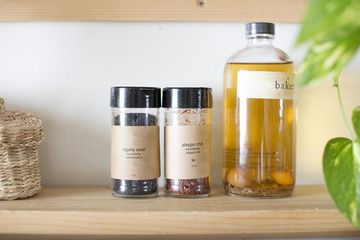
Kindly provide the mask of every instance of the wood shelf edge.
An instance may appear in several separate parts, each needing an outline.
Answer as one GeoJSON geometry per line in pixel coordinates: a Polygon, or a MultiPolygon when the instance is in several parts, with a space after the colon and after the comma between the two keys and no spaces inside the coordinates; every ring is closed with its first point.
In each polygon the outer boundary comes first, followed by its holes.
{"type": "Polygon", "coordinates": [[[306,237],[337,237],[341,236],[360,237],[360,231],[354,228],[350,223],[336,208],[323,186],[298,186],[292,197],[282,199],[260,200],[238,198],[225,195],[222,187],[214,187],[212,196],[204,199],[181,199],[161,197],[150,199],[117,199],[112,197],[108,187],[45,187],[40,194],[32,198],[21,200],[0,202],[0,236],[8,234],[12,236],[28,234],[47,236],[65,235],[92,236],[100,235],[105,236],[157,236],[184,236],[188,235],[193,237],[206,236],[264,237],[268,238],[281,236],[306,237]]]}
{"type": "Polygon", "coordinates": [[[308,0],[205,0],[203,6],[200,7],[197,0],[154,0],[150,1],[136,0],[32,0],[0,0],[0,21],[182,21],[187,22],[191,21],[210,22],[236,22],[259,21],[267,21],[291,23],[300,23],[308,0]]]}

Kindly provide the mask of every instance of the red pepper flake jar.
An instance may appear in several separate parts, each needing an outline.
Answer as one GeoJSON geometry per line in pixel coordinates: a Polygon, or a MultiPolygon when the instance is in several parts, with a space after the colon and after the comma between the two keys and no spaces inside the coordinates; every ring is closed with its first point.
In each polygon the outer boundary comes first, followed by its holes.
{"type": "Polygon", "coordinates": [[[165,88],[163,91],[163,102],[162,106],[165,110],[165,176],[166,180],[165,187],[165,193],[170,196],[190,198],[207,197],[210,193],[211,150],[211,109],[213,105],[212,94],[212,88],[165,88]]]}

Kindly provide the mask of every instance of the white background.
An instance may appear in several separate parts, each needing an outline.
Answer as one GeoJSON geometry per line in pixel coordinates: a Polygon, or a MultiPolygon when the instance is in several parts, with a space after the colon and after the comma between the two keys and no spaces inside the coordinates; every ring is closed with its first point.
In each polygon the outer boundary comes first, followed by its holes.
{"type": "MultiPolygon", "coordinates": [[[[110,118],[109,95],[111,86],[126,85],[163,87],[174,86],[205,86],[212,87],[214,92],[212,160],[212,184],[221,185],[221,165],[222,97],[223,67],[228,57],[237,50],[245,46],[244,24],[238,23],[117,23],[91,22],[29,23],[0,23],[0,96],[6,99],[7,108],[32,112],[42,118],[47,137],[40,147],[40,164],[43,185],[110,185],[110,118]]],[[[330,82],[324,82],[298,91],[297,184],[323,184],[321,163],[322,153],[327,140],[333,137],[348,135],[339,110],[336,93],[330,82]]],[[[342,74],[341,84],[346,112],[349,117],[353,107],[360,104],[360,57],[358,53],[355,58],[342,74]]],[[[299,28],[298,24],[277,24],[275,45],[289,53],[298,67],[304,55],[304,48],[292,50],[299,28]]]]}

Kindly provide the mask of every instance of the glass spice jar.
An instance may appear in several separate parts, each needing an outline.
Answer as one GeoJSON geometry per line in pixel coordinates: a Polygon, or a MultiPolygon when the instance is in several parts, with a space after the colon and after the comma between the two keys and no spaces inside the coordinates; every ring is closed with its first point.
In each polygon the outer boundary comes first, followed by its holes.
{"type": "Polygon", "coordinates": [[[166,180],[165,187],[165,193],[170,196],[190,198],[203,197],[209,196],[210,192],[211,151],[211,109],[213,105],[212,92],[212,88],[165,88],[163,91],[163,108],[165,108],[165,176],[166,180]]]}
{"type": "Polygon", "coordinates": [[[228,194],[250,197],[262,197],[269,198],[289,196],[293,191],[295,183],[295,160],[296,112],[295,89],[295,68],[293,63],[286,53],[272,45],[275,31],[274,24],[270,23],[255,22],[246,24],[246,37],[248,41],[247,47],[237,52],[231,56],[225,68],[224,85],[223,122],[223,180],[225,189],[228,194]]]}
{"type": "Polygon", "coordinates": [[[153,197],[158,195],[158,179],[160,176],[160,155],[159,132],[159,108],[161,104],[161,92],[160,88],[139,87],[112,87],[111,92],[112,122],[111,133],[111,178],[113,179],[112,190],[113,196],[118,197],[142,198],[149,197],[153,197]]]}

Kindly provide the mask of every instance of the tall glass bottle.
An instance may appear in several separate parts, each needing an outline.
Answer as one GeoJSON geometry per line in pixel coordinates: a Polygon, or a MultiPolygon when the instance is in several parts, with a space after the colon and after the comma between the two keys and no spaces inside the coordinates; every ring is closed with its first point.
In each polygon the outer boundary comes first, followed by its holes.
{"type": "Polygon", "coordinates": [[[295,68],[293,63],[286,53],[272,45],[274,37],[274,23],[259,23],[247,23],[246,28],[247,47],[233,54],[228,61],[225,68],[224,81],[223,122],[223,183],[228,194],[252,197],[283,197],[288,196],[292,193],[295,182],[295,147],[296,113],[295,90],[295,68]]]}

